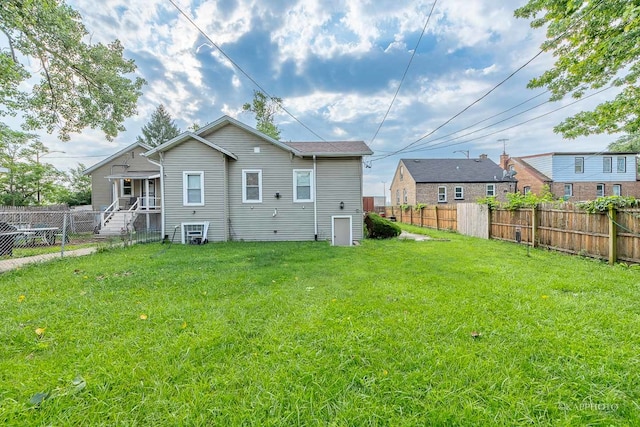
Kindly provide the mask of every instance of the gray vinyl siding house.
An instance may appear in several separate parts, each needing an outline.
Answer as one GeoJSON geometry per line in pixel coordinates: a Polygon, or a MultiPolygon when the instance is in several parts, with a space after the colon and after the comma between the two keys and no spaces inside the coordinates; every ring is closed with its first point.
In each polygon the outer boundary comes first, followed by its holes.
{"type": "Polygon", "coordinates": [[[190,230],[201,230],[205,233],[202,238],[212,242],[233,240],[250,241],[283,241],[328,240],[336,244],[350,244],[363,238],[362,179],[362,156],[373,154],[363,141],[285,143],[275,140],[232,118],[225,116],[193,133],[187,132],[143,154],[161,168],[162,232],[168,238],[185,243],[189,242],[190,230]]]}

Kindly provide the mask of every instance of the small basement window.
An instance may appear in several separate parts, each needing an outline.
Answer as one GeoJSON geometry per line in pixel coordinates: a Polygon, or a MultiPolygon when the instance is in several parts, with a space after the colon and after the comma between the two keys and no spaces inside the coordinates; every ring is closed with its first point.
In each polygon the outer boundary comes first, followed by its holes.
{"type": "Polygon", "coordinates": [[[182,244],[202,244],[207,242],[207,235],[209,223],[207,220],[203,222],[190,222],[181,224],[182,228],[182,244]]]}

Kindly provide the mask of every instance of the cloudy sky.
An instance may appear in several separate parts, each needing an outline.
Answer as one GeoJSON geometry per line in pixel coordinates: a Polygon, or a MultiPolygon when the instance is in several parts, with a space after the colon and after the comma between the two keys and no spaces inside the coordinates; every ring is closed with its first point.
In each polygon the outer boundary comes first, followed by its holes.
{"type": "MultiPolygon", "coordinates": [[[[138,115],[124,122],[127,130],[110,143],[98,132],[88,130],[63,143],[48,135],[41,139],[52,150],[66,152],[49,154],[47,160],[62,170],[82,163],[89,166],[133,142],[157,105],[163,103],[182,130],[193,123],[205,124],[227,114],[253,126],[253,114],[241,112],[242,104],[251,100],[256,81],[268,94],[282,98],[288,111],[324,140],[364,140],[375,152],[365,169],[365,195],[382,195],[384,184],[388,188],[399,158],[432,158],[475,157],[486,152],[496,163],[505,143],[510,155],[524,155],[550,151],[600,151],[616,137],[592,137],[566,141],[551,130],[561,119],[580,110],[589,109],[607,93],[567,107],[572,100],[549,103],[544,91],[526,89],[527,81],[549,67],[554,58],[543,54],[481,101],[442,127],[446,121],[482,96],[538,53],[544,33],[530,28],[527,21],[513,18],[513,10],[524,4],[525,0],[438,0],[421,42],[417,44],[434,1],[340,0],[173,0],[208,35],[209,41],[167,0],[103,0],[97,8],[95,0],[68,0],[80,13],[93,41],[109,42],[118,37],[126,48],[125,56],[135,60],[140,75],[148,81],[138,105],[138,115]],[[406,70],[406,75],[384,124],[380,126],[406,70]],[[244,72],[240,71],[226,59],[211,41],[221,48],[244,72]],[[415,51],[410,68],[406,68],[415,51]]],[[[302,141],[319,139],[284,112],[277,117],[283,140],[302,141]]]]}

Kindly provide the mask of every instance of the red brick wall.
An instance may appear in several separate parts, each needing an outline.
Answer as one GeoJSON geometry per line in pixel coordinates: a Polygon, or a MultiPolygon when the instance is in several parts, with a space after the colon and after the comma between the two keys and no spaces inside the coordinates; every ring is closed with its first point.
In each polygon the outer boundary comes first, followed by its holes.
{"type": "MultiPolygon", "coordinates": [[[[431,183],[427,184],[417,184],[417,202],[430,205],[439,204],[443,204],[438,202],[438,188],[445,185],[447,192],[447,200],[446,204],[463,203],[472,203],[481,198],[486,197],[486,183],[458,183],[434,184],[431,183]],[[464,198],[456,201],[454,191],[457,186],[463,187],[463,194],[464,198]]],[[[503,202],[506,201],[506,194],[515,191],[515,183],[501,182],[495,182],[495,194],[498,200],[503,202]]]]}
{"type": "Polygon", "coordinates": [[[413,179],[402,162],[399,162],[390,187],[391,195],[391,205],[396,206],[404,204],[403,193],[406,189],[407,195],[407,205],[416,205],[416,185],[413,179]],[[398,204],[396,196],[398,190],[400,199],[398,204]],[[401,177],[401,168],[403,168],[404,172],[401,177]]]}
{"type": "Polygon", "coordinates": [[[526,186],[530,187],[532,193],[539,195],[542,193],[543,186],[548,183],[541,179],[538,174],[531,171],[530,168],[522,166],[521,164],[511,159],[508,159],[506,170],[510,170],[512,166],[517,173],[514,177],[518,180],[517,189],[519,192],[523,193],[526,186]]]}

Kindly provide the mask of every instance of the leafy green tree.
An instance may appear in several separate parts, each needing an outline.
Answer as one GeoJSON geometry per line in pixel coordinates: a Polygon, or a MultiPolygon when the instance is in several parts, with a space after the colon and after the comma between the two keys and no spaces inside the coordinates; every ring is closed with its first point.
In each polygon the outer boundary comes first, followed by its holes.
{"type": "Polygon", "coordinates": [[[631,152],[640,153],[640,134],[628,134],[622,136],[616,141],[609,144],[607,149],[611,152],[631,152]]]}
{"type": "Polygon", "coordinates": [[[254,112],[257,123],[256,129],[261,132],[279,141],[281,131],[274,123],[275,116],[281,109],[280,104],[283,102],[281,98],[274,97],[270,98],[261,91],[254,91],[254,97],[252,103],[245,103],[242,110],[254,112]]]}
{"type": "Polygon", "coordinates": [[[29,162],[29,157],[36,149],[41,148],[40,142],[35,139],[35,135],[13,130],[0,122],[0,166],[7,168],[10,172],[0,174],[0,186],[3,190],[0,196],[0,204],[5,205],[20,206],[36,204],[38,181],[43,175],[43,169],[35,167],[34,162],[29,162]],[[30,144],[30,140],[36,140],[30,144]]]}
{"type": "Polygon", "coordinates": [[[113,139],[120,131],[124,130],[123,121],[136,113],[136,104],[145,81],[138,77],[131,79],[125,76],[136,71],[134,60],[123,59],[123,45],[117,40],[107,45],[86,43],[88,33],[82,22],[79,13],[59,0],[3,0],[0,9],[0,29],[8,40],[8,49],[0,50],[0,115],[23,115],[25,130],[45,129],[50,133],[57,131],[59,139],[68,140],[70,133],[89,127],[102,129],[108,139],[113,139]],[[32,76],[23,63],[35,61],[40,71],[40,79],[29,90],[27,82],[32,76]]]}
{"type": "Polygon", "coordinates": [[[531,19],[532,28],[546,28],[547,40],[542,44],[542,49],[553,53],[557,60],[553,67],[528,83],[530,88],[545,87],[551,91],[551,100],[558,100],[568,95],[579,99],[590,89],[597,89],[611,85],[619,87],[620,91],[613,99],[603,102],[591,111],[584,111],[566,119],[553,129],[568,138],[592,134],[624,132],[631,134],[640,132],[640,43],[640,5],[638,1],[620,0],[530,0],[527,4],[514,12],[517,17],[531,19]]]}
{"type": "Polygon", "coordinates": [[[181,131],[176,125],[170,114],[166,110],[165,108],[161,103],[152,114],[150,120],[146,125],[142,127],[142,136],[138,136],[136,141],[139,143],[143,143],[153,147],[157,146],[179,135],[181,131]]]}
{"type": "Polygon", "coordinates": [[[87,205],[91,204],[91,178],[83,173],[86,168],[85,164],[80,164],[75,168],[70,169],[68,173],[62,173],[62,185],[56,186],[53,201],[56,203],[65,203],[70,206],[74,206],[87,205]]]}

